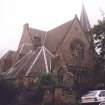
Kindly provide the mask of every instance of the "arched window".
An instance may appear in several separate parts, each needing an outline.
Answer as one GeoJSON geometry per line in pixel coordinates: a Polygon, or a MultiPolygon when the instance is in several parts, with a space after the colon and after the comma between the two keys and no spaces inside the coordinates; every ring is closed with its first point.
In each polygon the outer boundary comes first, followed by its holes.
{"type": "Polygon", "coordinates": [[[73,56],[73,57],[77,58],[81,58],[81,60],[84,56],[84,44],[81,40],[77,39],[73,41],[70,46],[71,52],[73,56]]]}

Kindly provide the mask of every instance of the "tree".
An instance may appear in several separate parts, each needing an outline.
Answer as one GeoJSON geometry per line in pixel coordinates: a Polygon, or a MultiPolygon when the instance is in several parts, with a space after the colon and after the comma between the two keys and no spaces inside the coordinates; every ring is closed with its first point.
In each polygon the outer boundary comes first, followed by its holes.
{"type": "Polygon", "coordinates": [[[95,47],[99,49],[100,49],[100,55],[102,58],[105,53],[105,20],[104,19],[102,20],[98,20],[98,24],[96,26],[95,24],[92,30],[94,36],[95,42],[95,47]]]}
{"type": "Polygon", "coordinates": [[[99,57],[98,58],[96,67],[97,71],[97,76],[100,76],[99,83],[104,83],[105,85],[105,80],[104,82],[105,78],[105,65],[104,67],[105,63],[105,20],[103,17],[103,20],[98,20],[98,24],[96,26],[95,24],[92,30],[94,37],[95,41],[95,45],[96,49],[100,49],[99,57]]]}
{"type": "Polygon", "coordinates": [[[49,85],[55,86],[57,83],[55,79],[52,74],[49,73],[49,74],[42,75],[39,79],[39,85],[43,86],[44,85],[48,85],[51,86],[49,85]]]}
{"type": "Polygon", "coordinates": [[[17,87],[13,82],[13,81],[4,80],[0,80],[0,105],[6,105],[10,104],[15,100],[16,96],[19,91],[17,87]]]}
{"type": "MultiPolygon", "coordinates": [[[[57,80],[53,77],[55,76],[50,73],[46,74],[45,74],[40,77],[39,78],[37,85],[38,85],[37,90],[38,94],[37,92],[38,96],[36,97],[39,97],[40,100],[43,100],[43,96],[45,95],[44,92],[46,89],[52,93],[49,94],[52,94],[52,100],[53,100],[50,104],[50,105],[53,104],[54,105],[55,101],[55,97],[54,92],[55,94],[55,88],[58,84],[57,80]]],[[[46,102],[46,104],[47,104],[47,103],[46,102]]]]}

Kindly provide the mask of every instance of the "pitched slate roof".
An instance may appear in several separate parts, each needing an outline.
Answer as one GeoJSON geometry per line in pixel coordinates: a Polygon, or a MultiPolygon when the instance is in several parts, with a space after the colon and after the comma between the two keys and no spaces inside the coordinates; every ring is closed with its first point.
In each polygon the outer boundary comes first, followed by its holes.
{"type": "Polygon", "coordinates": [[[35,51],[30,50],[32,51],[30,51],[22,58],[14,65],[10,68],[6,74],[7,76],[7,78],[14,78],[26,76],[31,76],[35,77],[44,74],[42,73],[46,73],[50,72],[51,68],[51,59],[54,57],[52,53],[47,49],[43,46],[39,48],[35,51]]]}
{"type": "MultiPolygon", "coordinates": [[[[73,21],[72,19],[71,21],[69,21],[53,29],[48,31],[46,36],[45,45],[51,52],[56,52],[57,47],[58,47],[61,42],[63,38],[67,33],[70,28],[73,21]]],[[[41,38],[41,44],[43,44],[44,38],[46,31],[44,31],[37,29],[30,28],[29,25],[28,27],[26,23],[26,26],[24,26],[22,37],[18,48],[18,52],[27,53],[29,46],[31,46],[30,49],[31,50],[32,50],[32,46],[31,45],[33,44],[34,40],[34,36],[37,36],[41,38]],[[21,46],[25,45],[24,46],[24,47],[21,46]]]]}
{"type": "Polygon", "coordinates": [[[73,21],[72,19],[71,21],[69,21],[53,29],[49,31],[48,32],[46,37],[45,46],[52,52],[56,52],[57,49],[61,43],[61,42],[67,33],[70,29],[71,25],[73,21]]]}

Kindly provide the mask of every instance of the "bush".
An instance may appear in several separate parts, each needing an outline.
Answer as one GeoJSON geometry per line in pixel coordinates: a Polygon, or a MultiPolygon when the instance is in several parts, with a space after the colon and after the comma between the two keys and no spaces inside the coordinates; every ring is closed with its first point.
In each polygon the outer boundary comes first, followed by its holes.
{"type": "Polygon", "coordinates": [[[6,105],[10,103],[13,103],[11,102],[15,99],[17,92],[18,94],[18,89],[14,83],[13,81],[4,80],[0,80],[0,105],[6,105]]]}

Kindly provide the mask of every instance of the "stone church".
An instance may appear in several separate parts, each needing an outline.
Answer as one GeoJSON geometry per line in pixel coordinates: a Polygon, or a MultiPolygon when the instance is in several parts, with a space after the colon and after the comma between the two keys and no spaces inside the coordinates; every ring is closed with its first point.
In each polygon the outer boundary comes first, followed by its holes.
{"type": "Polygon", "coordinates": [[[91,33],[91,29],[87,14],[85,9],[84,6],[82,8],[80,20],[78,18],[76,14],[74,18],[74,19],[71,20],[51,30],[47,31],[45,31],[33,28],[30,27],[29,24],[25,24],[24,23],[22,36],[17,50],[16,52],[10,51],[1,58],[0,63],[0,69],[1,75],[7,75],[3,77],[6,77],[7,79],[18,78],[23,78],[32,77],[35,79],[39,76],[46,73],[52,73],[56,76],[57,76],[59,82],[62,83],[69,84],[70,81],[66,82],[71,78],[73,78],[78,81],[77,82],[85,88],[86,87],[92,87],[92,86],[94,82],[94,78],[95,67],[94,54],[93,39],[91,33]]]}

